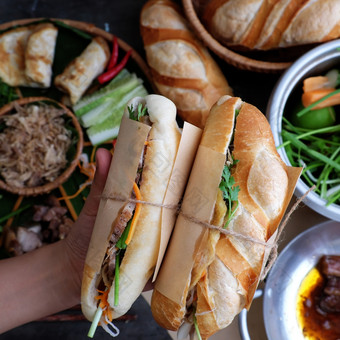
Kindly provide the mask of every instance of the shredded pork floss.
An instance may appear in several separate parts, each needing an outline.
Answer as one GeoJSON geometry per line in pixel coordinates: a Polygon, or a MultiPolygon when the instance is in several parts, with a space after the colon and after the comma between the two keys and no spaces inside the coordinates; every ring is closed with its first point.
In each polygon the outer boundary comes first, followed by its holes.
{"type": "Polygon", "coordinates": [[[16,187],[35,187],[55,180],[67,164],[66,153],[71,143],[71,132],[66,129],[63,116],[66,112],[62,109],[58,108],[41,103],[39,105],[15,106],[15,113],[6,115],[0,117],[0,124],[5,123],[5,128],[0,134],[0,174],[7,184],[16,187]]]}

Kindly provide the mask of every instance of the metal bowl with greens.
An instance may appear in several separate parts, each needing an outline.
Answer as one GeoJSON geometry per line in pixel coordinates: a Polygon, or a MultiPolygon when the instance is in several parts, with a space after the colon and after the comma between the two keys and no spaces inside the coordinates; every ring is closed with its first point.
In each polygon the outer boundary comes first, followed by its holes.
{"type": "Polygon", "coordinates": [[[280,78],[271,96],[267,109],[267,114],[273,133],[278,152],[286,163],[293,166],[300,166],[304,168],[295,192],[296,196],[301,197],[313,187],[304,200],[305,204],[322,215],[340,222],[340,86],[340,39],[322,45],[310,51],[297,60],[280,78]]]}

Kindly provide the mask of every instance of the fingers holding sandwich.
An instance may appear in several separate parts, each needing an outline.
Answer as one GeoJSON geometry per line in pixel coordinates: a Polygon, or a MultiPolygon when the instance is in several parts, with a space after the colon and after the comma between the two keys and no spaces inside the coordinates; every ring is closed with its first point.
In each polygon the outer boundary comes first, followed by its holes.
{"type": "Polygon", "coordinates": [[[69,258],[72,263],[72,266],[77,274],[77,280],[80,293],[80,288],[85,259],[93,228],[100,200],[101,195],[103,191],[108,173],[112,156],[108,150],[104,149],[98,149],[96,153],[96,170],[94,180],[91,186],[91,190],[77,221],[74,225],[69,236],[66,239],[66,250],[70,254],[69,258]]]}

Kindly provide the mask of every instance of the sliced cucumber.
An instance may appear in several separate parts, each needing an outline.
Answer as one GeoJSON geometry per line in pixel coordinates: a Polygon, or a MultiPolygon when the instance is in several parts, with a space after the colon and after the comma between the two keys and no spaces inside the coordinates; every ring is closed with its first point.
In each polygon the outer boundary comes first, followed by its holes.
{"type": "Polygon", "coordinates": [[[110,92],[105,96],[94,102],[88,105],[87,108],[94,106],[88,112],[80,116],[80,120],[84,127],[89,127],[95,124],[103,122],[110,114],[110,107],[113,107],[121,102],[125,100],[125,98],[129,93],[134,91],[143,81],[135,76],[125,82],[115,89],[110,92]]]}
{"type": "Polygon", "coordinates": [[[116,138],[118,136],[119,128],[126,104],[131,99],[138,96],[143,97],[147,95],[147,91],[143,85],[140,85],[125,95],[118,104],[112,106],[109,115],[106,119],[99,123],[93,125],[87,129],[87,134],[90,140],[93,145],[97,145],[109,140],[116,138]]]}
{"type": "Polygon", "coordinates": [[[82,98],[73,106],[73,109],[76,115],[76,116],[80,116],[85,113],[89,111],[93,107],[90,103],[96,102],[100,102],[100,99],[107,96],[111,91],[115,89],[121,84],[132,77],[136,77],[136,75],[130,73],[127,69],[123,69],[109,84],[93,93],[82,98]]]}

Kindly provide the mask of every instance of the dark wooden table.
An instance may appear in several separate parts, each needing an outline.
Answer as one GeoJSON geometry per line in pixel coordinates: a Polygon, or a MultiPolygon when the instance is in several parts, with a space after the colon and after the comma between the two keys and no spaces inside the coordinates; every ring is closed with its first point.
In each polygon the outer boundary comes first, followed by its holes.
{"type": "MultiPolygon", "coordinates": [[[[143,43],[139,33],[139,13],[146,0],[92,0],[1,0],[0,24],[17,19],[28,18],[59,18],[77,20],[93,23],[98,27],[109,31],[125,41],[144,57],[143,43]]],[[[257,106],[264,114],[268,99],[273,88],[279,77],[279,74],[260,74],[240,70],[233,67],[216,57],[216,60],[222,69],[236,96],[240,96],[243,100],[257,106]]],[[[86,335],[90,325],[88,321],[45,322],[33,322],[10,331],[0,336],[0,340],[31,339],[47,339],[51,340],[58,339],[87,339],[86,335]]],[[[135,315],[136,319],[125,322],[119,321],[117,325],[121,331],[120,339],[161,339],[171,339],[167,332],[162,330],[154,321],[147,303],[141,296],[133,306],[128,315],[135,315]]],[[[94,338],[101,339],[111,339],[100,327],[94,338]]],[[[29,308],[29,306],[22,306],[19,308],[29,308]]]]}

